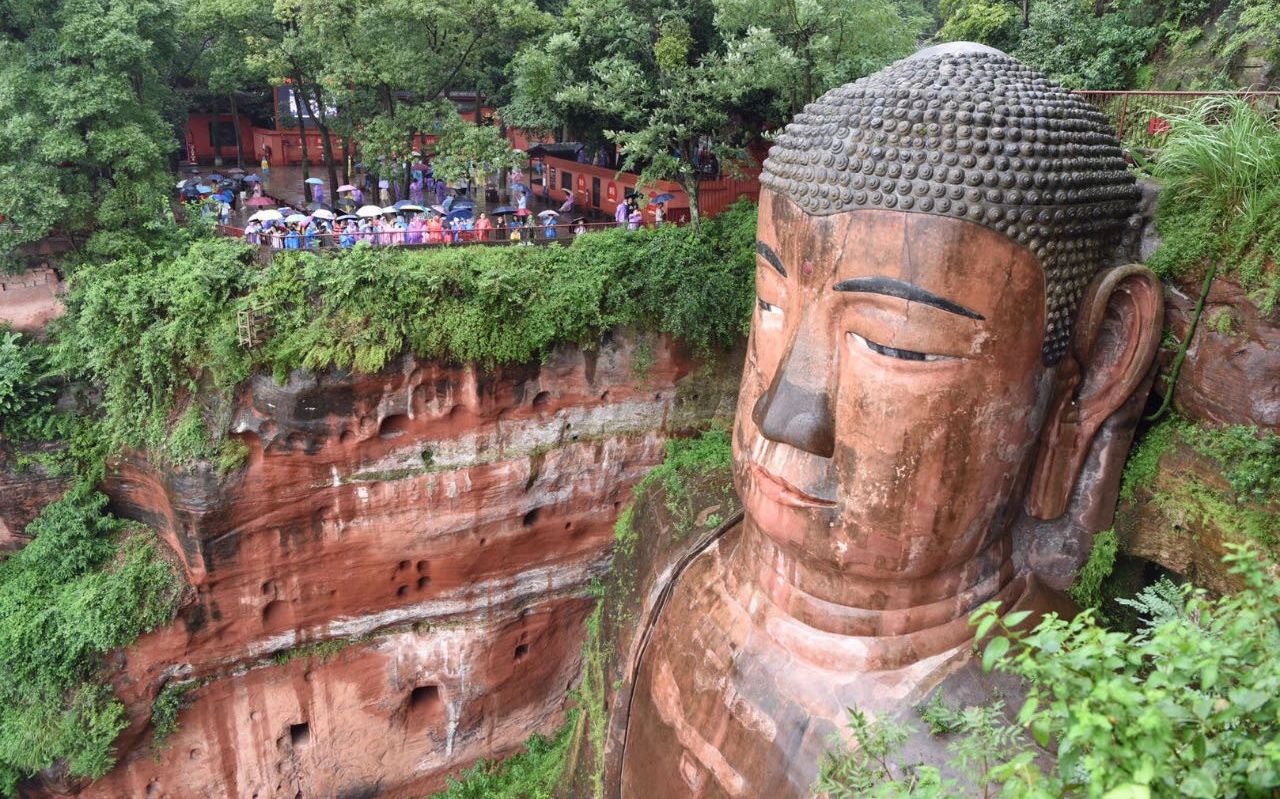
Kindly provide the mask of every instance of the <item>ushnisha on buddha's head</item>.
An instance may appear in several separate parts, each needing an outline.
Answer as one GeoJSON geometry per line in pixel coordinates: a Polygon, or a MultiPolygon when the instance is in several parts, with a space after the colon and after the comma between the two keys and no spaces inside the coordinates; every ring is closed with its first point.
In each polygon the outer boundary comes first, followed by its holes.
{"type": "Polygon", "coordinates": [[[1160,302],[1156,280],[1142,267],[1112,268],[1140,196],[1118,143],[1100,112],[1021,63],[989,47],[960,44],[930,47],[869,77],[826,93],[788,125],[765,161],[757,244],[757,294],[735,437],[735,474],[750,525],[773,541],[786,570],[815,572],[815,582],[831,585],[850,576],[903,581],[969,569],[974,560],[1002,560],[1009,519],[1024,507],[1040,518],[1060,516],[1101,423],[1126,401],[1145,376],[1158,338],[1160,302]]]}

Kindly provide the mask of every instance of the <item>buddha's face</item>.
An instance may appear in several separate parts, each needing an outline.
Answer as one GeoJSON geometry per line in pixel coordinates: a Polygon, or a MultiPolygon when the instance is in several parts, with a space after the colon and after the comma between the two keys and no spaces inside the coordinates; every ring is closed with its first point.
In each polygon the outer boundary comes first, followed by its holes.
{"type": "Polygon", "coordinates": [[[860,210],[816,218],[766,189],[760,202],[756,305],[734,436],[735,476],[750,522],[809,566],[849,575],[886,578],[923,576],[967,562],[985,544],[996,517],[1021,501],[1020,491],[1038,436],[1052,383],[1040,359],[1045,323],[1045,282],[1041,267],[1028,251],[991,229],[957,219],[902,211],[860,210]]]}

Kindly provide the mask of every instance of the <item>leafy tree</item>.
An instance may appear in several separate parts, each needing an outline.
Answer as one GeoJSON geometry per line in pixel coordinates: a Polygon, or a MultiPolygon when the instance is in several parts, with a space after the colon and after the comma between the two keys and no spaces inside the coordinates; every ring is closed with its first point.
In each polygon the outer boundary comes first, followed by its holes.
{"type": "Polygon", "coordinates": [[[798,2],[774,2],[770,0],[715,0],[715,26],[734,49],[758,51],[767,45],[777,53],[764,67],[769,74],[754,79],[767,85],[775,101],[772,112],[774,125],[787,120],[791,115],[829,89],[864,76],[913,51],[930,20],[919,0],[806,0],[798,2]]]}
{"type": "Polygon", "coordinates": [[[0,255],[7,258],[17,246],[62,231],[77,245],[93,229],[142,228],[162,216],[171,184],[166,161],[177,145],[170,119],[174,108],[168,85],[177,51],[177,0],[18,0],[4,3],[0,21],[0,255]]]}
{"type": "Polygon", "coordinates": [[[1017,44],[1023,20],[1022,12],[1007,0],[942,0],[939,6],[939,16],[944,22],[937,35],[941,41],[971,41],[983,43],[1007,51],[1012,50],[1017,44]]]}
{"type": "Polygon", "coordinates": [[[476,125],[463,120],[448,108],[440,116],[439,139],[432,164],[435,176],[452,184],[466,179],[472,186],[483,185],[483,176],[487,173],[514,167],[520,161],[520,155],[512,148],[508,139],[493,125],[476,125]]]}
{"type": "Polygon", "coordinates": [[[1160,33],[1156,28],[1136,23],[1125,8],[1100,14],[1091,0],[1063,0],[1059,2],[1039,2],[1032,5],[1028,26],[1023,32],[1014,56],[1043,71],[1052,79],[1071,89],[1124,89],[1131,86],[1137,69],[1144,64],[1160,33]]]}

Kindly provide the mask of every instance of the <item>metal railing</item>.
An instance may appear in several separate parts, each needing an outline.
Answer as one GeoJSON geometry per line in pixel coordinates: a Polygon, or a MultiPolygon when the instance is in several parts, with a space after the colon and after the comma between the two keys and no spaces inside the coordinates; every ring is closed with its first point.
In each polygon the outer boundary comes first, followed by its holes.
{"type": "Polygon", "coordinates": [[[1202,98],[1235,96],[1243,98],[1261,110],[1275,111],[1280,103],[1280,91],[1203,92],[1189,91],[1077,91],[1076,94],[1102,111],[1116,128],[1117,136],[1124,145],[1136,149],[1156,149],[1161,146],[1170,128],[1167,118],[1171,115],[1184,112],[1202,98]]]}

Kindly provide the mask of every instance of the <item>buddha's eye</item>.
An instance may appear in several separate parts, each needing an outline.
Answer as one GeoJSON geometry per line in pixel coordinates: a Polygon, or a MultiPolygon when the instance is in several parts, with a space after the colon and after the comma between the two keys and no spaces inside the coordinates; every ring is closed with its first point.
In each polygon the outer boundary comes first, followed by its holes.
{"type": "Polygon", "coordinates": [[[762,299],[758,299],[757,302],[759,308],[762,313],[767,314],[773,313],[776,314],[781,314],[781,309],[777,306],[770,303],[762,299]]]}
{"type": "Polygon", "coordinates": [[[896,348],[880,344],[854,333],[850,332],[849,335],[868,349],[879,355],[904,360],[934,362],[932,361],[953,360],[952,356],[938,355],[896,348]]]}

